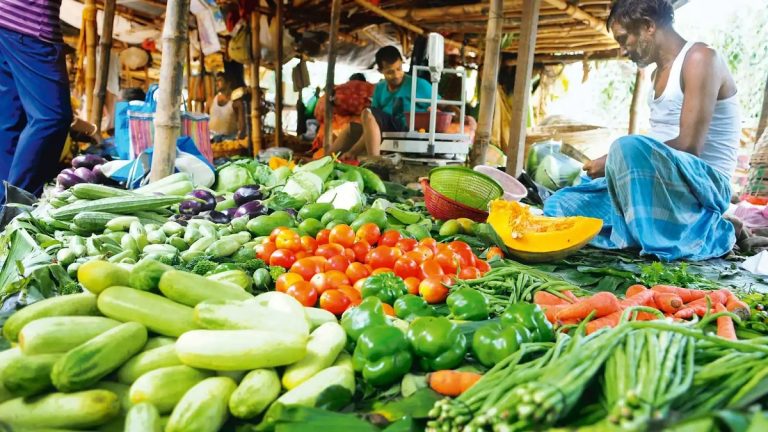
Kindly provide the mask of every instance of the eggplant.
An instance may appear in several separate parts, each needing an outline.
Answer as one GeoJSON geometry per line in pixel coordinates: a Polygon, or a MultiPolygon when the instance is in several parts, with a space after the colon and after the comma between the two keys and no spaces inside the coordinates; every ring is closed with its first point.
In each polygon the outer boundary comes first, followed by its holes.
{"type": "Polygon", "coordinates": [[[73,173],[67,173],[62,171],[57,177],[57,184],[65,189],[67,189],[77,184],[86,182],[85,180],[73,173]]]}
{"type": "Polygon", "coordinates": [[[191,192],[186,196],[190,197],[205,201],[201,203],[201,211],[210,211],[215,209],[217,201],[215,196],[210,192],[206,190],[200,189],[196,189],[191,192]]]}
{"type": "Polygon", "coordinates": [[[220,224],[226,224],[230,222],[230,217],[225,214],[225,213],[214,210],[213,210],[208,213],[207,218],[209,220],[215,223],[220,224]]]}
{"type": "Polygon", "coordinates": [[[238,209],[234,207],[233,208],[229,208],[224,210],[223,211],[224,214],[231,219],[235,217],[236,216],[234,216],[238,209]]]}
{"type": "Polygon", "coordinates": [[[194,215],[198,215],[202,210],[202,203],[198,201],[194,200],[183,200],[179,205],[179,212],[183,215],[187,215],[191,216],[194,215]]]}
{"type": "Polygon", "coordinates": [[[285,212],[289,213],[292,217],[296,218],[296,217],[298,213],[295,209],[291,208],[287,208],[286,210],[285,208],[285,212]]]}
{"type": "Polygon", "coordinates": [[[90,183],[96,183],[96,177],[91,170],[91,169],[83,167],[79,167],[81,168],[76,168],[74,172],[78,177],[82,178],[85,182],[90,183]]]}
{"type": "Polygon", "coordinates": [[[251,218],[267,214],[267,208],[263,205],[261,201],[250,201],[238,207],[233,216],[233,218],[244,216],[251,218]]]}
{"type": "Polygon", "coordinates": [[[103,183],[107,181],[108,180],[106,176],[104,174],[102,170],[102,166],[100,163],[99,165],[95,165],[91,171],[95,177],[97,183],[103,183]]]}
{"type": "Polygon", "coordinates": [[[263,198],[263,194],[259,185],[247,185],[241,187],[236,190],[233,196],[236,205],[240,206],[244,204],[255,200],[259,200],[263,198]]]}
{"type": "Polygon", "coordinates": [[[62,170],[61,173],[70,174],[74,174],[74,169],[70,168],[66,168],[62,170]]]}
{"type": "Polygon", "coordinates": [[[92,169],[94,166],[99,165],[106,163],[106,160],[96,155],[90,154],[86,154],[75,157],[72,161],[73,168],[83,168],[92,169]]]}

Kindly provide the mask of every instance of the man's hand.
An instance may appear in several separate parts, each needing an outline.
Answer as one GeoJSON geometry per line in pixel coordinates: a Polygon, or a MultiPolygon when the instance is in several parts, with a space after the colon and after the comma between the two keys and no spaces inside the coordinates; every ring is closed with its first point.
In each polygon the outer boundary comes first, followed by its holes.
{"type": "Polygon", "coordinates": [[[586,162],[583,166],[583,168],[592,179],[600,178],[605,176],[605,166],[607,158],[607,155],[600,158],[586,162]]]}

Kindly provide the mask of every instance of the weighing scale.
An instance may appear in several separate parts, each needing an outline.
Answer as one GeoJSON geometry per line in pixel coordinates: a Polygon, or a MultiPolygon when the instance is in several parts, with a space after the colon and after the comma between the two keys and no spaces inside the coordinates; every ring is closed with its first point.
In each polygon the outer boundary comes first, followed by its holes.
{"type": "Polygon", "coordinates": [[[461,77],[461,100],[439,100],[440,104],[460,106],[460,124],[463,128],[465,117],[466,95],[466,71],[461,69],[450,69],[444,68],[444,40],[442,36],[436,33],[430,33],[428,39],[428,66],[414,66],[411,72],[414,77],[411,81],[411,96],[408,132],[386,132],[382,134],[381,151],[401,153],[403,162],[427,163],[431,165],[444,165],[452,163],[464,163],[469,152],[470,140],[468,135],[461,133],[456,134],[436,133],[436,125],[438,98],[438,84],[443,73],[455,74],[461,77]],[[416,103],[430,103],[430,126],[428,131],[420,132],[415,130],[416,103]],[[429,71],[432,88],[432,94],[430,99],[416,98],[417,79],[419,71],[429,71]]]}

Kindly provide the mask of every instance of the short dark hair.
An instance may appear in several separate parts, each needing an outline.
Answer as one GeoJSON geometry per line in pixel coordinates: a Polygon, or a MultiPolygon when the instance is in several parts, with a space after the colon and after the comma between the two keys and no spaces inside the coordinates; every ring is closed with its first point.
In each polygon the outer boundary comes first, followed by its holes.
{"type": "Polygon", "coordinates": [[[124,101],[145,101],[146,95],[143,89],[136,87],[132,87],[130,88],[126,88],[121,91],[121,99],[124,101]]]}
{"type": "Polygon", "coordinates": [[[379,68],[382,68],[384,63],[389,64],[394,64],[397,60],[402,60],[402,56],[400,52],[397,47],[390,45],[382,48],[378,50],[375,56],[375,60],[376,64],[379,68]]]}
{"type": "Polygon", "coordinates": [[[615,0],[606,23],[609,30],[612,25],[615,21],[632,33],[639,30],[641,25],[650,21],[655,23],[657,27],[669,27],[674,21],[674,8],[669,0],[615,0]]]}
{"type": "Polygon", "coordinates": [[[349,77],[349,81],[367,81],[365,75],[362,73],[354,73],[349,77]]]}

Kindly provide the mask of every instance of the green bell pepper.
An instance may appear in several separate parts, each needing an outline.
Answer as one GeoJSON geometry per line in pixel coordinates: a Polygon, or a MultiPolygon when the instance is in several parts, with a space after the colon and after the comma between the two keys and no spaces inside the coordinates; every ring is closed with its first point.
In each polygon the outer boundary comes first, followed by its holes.
{"type": "Polygon", "coordinates": [[[425,316],[433,316],[435,315],[434,311],[422,297],[411,294],[407,294],[397,299],[394,303],[394,312],[397,317],[404,320],[411,321],[418,317],[425,316]]]}
{"type": "Polygon", "coordinates": [[[404,333],[399,328],[379,325],[367,329],[360,335],[352,359],[354,370],[362,374],[365,381],[374,386],[387,386],[400,380],[411,368],[413,359],[404,333]]]}
{"type": "Polygon", "coordinates": [[[454,319],[474,321],[479,321],[488,319],[489,313],[489,301],[485,295],[473,288],[465,287],[454,291],[447,297],[446,302],[451,314],[454,319]]]}
{"type": "Polygon", "coordinates": [[[501,316],[501,323],[506,326],[512,324],[519,324],[527,328],[533,334],[533,341],[540,342],[546,342],[554,340],[554,334],[552,325],[547,319],[543,311],[538,305],[529,303],[517,303],[510,304],[501,316]]]}
{"type": "Polygon", "coordinates": [[[403,279],[397,276],[393,273],[383,273],[367,277],[362,285],[361,292],[363,299],[374,296],[379,298],[383,302],[391,305],[400,297],[408,293],[408,291],[403,279]]]}
{"type": "Polygon", "coordinates": [[[412,322],[407,333],[407,337],[415,354],[419,357],[421,369],[431,371],[455,368],[462,363],[468,347],[468,342],[466,336],[457,325],[445,317],[419,317],[412,322]]]}
{"type": "Polygon", "coordinates": [[[347,334],[349,343],[354,345],[365,330],[372,327],[384,325],[389,325],[383,309],[381,300],[377,297],[370,297],[363,300],[358,306],[351,308],[344,312],[341,319],[341,324],[347,334]]]}
{"type": "Polygon", "coordinates": [[[530,331],[524,325],[515,323],[511,324],[493,323],[482,327],[475,332],[472,341],[472,352],[475,358],[482,364],[487,367],[491,367],[519,349],[521,344],[527,342],[531,341],[533,337],[530,331]]]}

